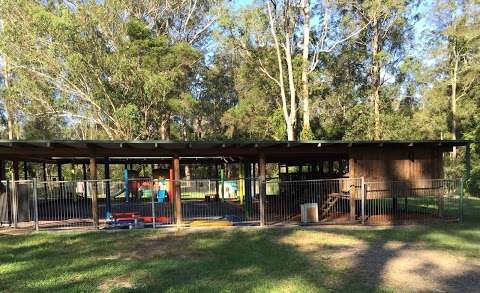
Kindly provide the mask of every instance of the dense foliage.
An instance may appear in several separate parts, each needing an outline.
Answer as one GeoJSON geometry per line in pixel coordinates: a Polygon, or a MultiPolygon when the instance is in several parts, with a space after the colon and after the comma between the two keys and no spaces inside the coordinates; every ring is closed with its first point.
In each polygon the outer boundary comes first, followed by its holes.
{"type": "MultiPolygon", "coordinates": [[[[474,0],[417,1],[413,0],[290,0],[254,1],[162,0],[108,1],[26,0],[0,0],[1,136],[10,139],[58,138],[79,139],[430,139],[480,139],[480,117],[477,110],[480,102],[480,4],[474,0]]],[[[461,151],[452,155],[450,173],[459,176],[463,155],[461,151]]],[[[474,143],[473,178],[480,178],[478,151],[474,143]]]]}

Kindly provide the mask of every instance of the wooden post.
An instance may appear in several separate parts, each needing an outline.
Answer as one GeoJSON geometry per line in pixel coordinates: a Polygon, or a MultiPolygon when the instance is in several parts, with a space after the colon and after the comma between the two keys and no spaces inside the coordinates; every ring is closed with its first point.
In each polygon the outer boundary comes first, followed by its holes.
{"type": "MultiPolygon", "coordinates": [[[[349,203],[350,213],[349,217],[350,221],[355,221],[356,209],[356,198],[354,192],[352,191],[356,190],[349,187],[351,186],[348,187],[349,193],[349,203]]],[[[348,161],[349,167],[349,178],[355,178],[356,174],[355,171],[355,165],[356,163],[354,158],[353,157],[353,153],[350,149],[349,152],[349,163],[348,161]]]]}
{"type": "Polygon", "coordinates": [[[82,164],[82,169],[84,185],[84,196],[86,200],[88,197],[88,192],[87,177],[87,173],[86,164],[82,164]]]}
{"type": "Polygon", "coordinates": [[[245,162],[244,165],[244,195],[244,199],[245,213],[248,219],[251,215],[252,198],[251,169],[251,163],[249,162],[245,162]]]}
{"type": "Polygon", "coordinates": [[[15,181],[18,181],[20,176],[19,173],[19,165],[17,160],[13,160],[15,161],[12,161],[13,172],[12,185],[12,194],[11,198],[12,204],[11,203],[12,211],[12,216],[13,220],[14,228],[17,228],[18,222],[17,224],[18,218],[18,201],[17,186],[17,182],[15,181]]]}
{"type": "Polygon", "coordinates": [[[252,165],[252,176],[253,192],[253,197],[257,196],[256,195],[256,178],[257,180],[256,175],[257,177],[256,170],[256,165],[254,162],[252,165]]]}
{"type": "Polygon", "coordinates": [[[6,161],[2,160],[0,160],[0,182],[1,180],[0,186],[2,186],[2,188],[0,192],[5,192],[6,199],[5,206],[0,208],[5,208],[7,212],[7,218],[0,218],[0,224],[4,223],[2,221],[6,220],[9,225],[10,225],[11,221],[10,198],[9,193],[8,181],[6,177],[6,161]],[[4,181],[6,181],[5,183],[4,185],[4,181]]]}
{"type": "Polygon", "coordinates": [[[27,180],[28,178],[28,165],[27,161],[24,161],[23,164],[24,180],[27,180]]]}
{"type": "Polygon", "coordinates": [[[42,163],[42,177],[43,181],[44,195],[44,199],[46,203],[48,199],[48,194],[47,177],[47,168],[46,163],[42,163]]]}
{"type": "Polygon", "coordinates": [[[468,180],[469,180],[471,175],[471,152],[470,143],[467,143],[465,149],[465,172],[466,170],[465,179],[468,180]]]}
{"type": "Polygon", "coordinates": [[[104,170],[105,178],[105,185],[106,205],[106,211],[108,215],[107,216],[111,213],[111,203],[110,184],[110,168],[109,159],[107,158],[105,158],[104,170]]]}
{"type": "Polygon", "coordinates": [[[169,169],[169,177],[168,194],[168,200],[171,204],[173,202],[175,197],[174,178],[175,176],[173,168],[173,161],[172,164],[169,169]]]}
{"type": "Polygon", "coordinates": [[[98,216],[97,193],[97,169],[96,158],[94,157],[90,157],[90,177],[92,185],[92,212],[93,220],[95,228],[98,228],[99,224],[98,216]]]}
{"type": "Polygon", "coordinates": [[[2,181],[6,180],[6,162],[4,160],[0,160],[0,181],[2,181]]]}
{"type": "Polygon", "coordinates": [[[259,155],[259,186],[260,212],[260,225],[263,226],[266,224],[265,213],[265,207],[266,185],[266,169],[265,156],[262,152],[259,155]]]}
{"type": "Polygon", "coordinates": [[[19,172],[19,162],[15,160],[12,162],[13,172],[13,180],[18,181],[20,177],[19,172]]]}
{"type": "Polygon", "coordinates": [[[61,163],[57,163],[57,173],[58,181],[62,181],[63,180],[62,175],[62,165],[61,163]]]}
{"type": "Polygon", "coordinates": [[[43,181],[46,182],[47,180],[47,167],[46,163],[42,163],[43,177],[43,181]]]}
{"type": "Polygon", "coordinates": [[[355,188],[349,188],[349,196],[350,214],[350,221],[355,221],[356,213],[356,195],[355,188]]]}
{"type": "Polygon", "coordinates": [[[181,193],[180,172],[180,165],[179,158],[174,156],[173,160],[174,182],[175,191],[174,194],[174,204],[175,216],[176,224],[178,225],[182,224],[182,216],[181,197],[181,193]]]}
{"type": "Polygon", "coordinates": [[[225,169],[223,168],[221,168],[220,173],[221,190],[221,194],[222,200],[223,202],[225,198],[225,169]]]}
{"type": "Polygon", "coordinates": [[[215,180],[215,199],[218,199],[219,197],[219,188],[218,171],[218,166],[216,162],[215,164],[214,170],[215,174],[214,176],[215,180]]]}

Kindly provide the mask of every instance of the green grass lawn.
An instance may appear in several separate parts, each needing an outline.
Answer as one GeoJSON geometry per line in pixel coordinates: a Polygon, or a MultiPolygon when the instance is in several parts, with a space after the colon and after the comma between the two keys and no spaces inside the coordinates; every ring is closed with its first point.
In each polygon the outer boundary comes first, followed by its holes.
{"type": "Polygon", "coordinates": [[[474,291],[480,276],[480,199],[466,199],[466,215],[464,224],[451,223],[431,226],[406,226],[382,229],[370,227],[363,228],[343,227],[259,229],[255,228],[201,231],[195,230],[172,232],[148,230],[105,232],[45,232],[14,235],[0,232],[0,292],[12,292],[67,291],[71,292],[90,291],[108,291],[121,292],[133,290],[143,291],[198,292],[227,292],[250,291],[266,292],[379,291],[474,291]]]}

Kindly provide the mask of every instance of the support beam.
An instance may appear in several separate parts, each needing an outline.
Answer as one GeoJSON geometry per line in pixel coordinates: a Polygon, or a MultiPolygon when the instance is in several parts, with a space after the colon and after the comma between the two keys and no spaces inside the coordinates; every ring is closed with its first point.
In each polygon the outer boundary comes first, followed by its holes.
{"type": "Polygon", "coordinates": [[[20,177],[19,172],[19,162],[15,160],[13,161],[12,162],[13,173],[12,180],[12,188],[11,205],[12,213],[11,211],[13,226],[14,224],[14,228],[17,228],[18,222],[18,201],[17,186],[17,182],[15,181],[18,181],[20,177]]]}
{"type": "Polygon", "coordinates": [[[19,162],[15,160],[13,162],[12,160],[13,174],[13,179],[14,181],[18,181],[20,177],[19,172],[19,162]]]}
{"type": "Polygon", "coordinates": [[[221,196],[223,202],[225,199],[225,168],[222,167],[220,171],[220,175],[221,189],[221,196]]]}
{"type": "Polygon", "coordinates": [[[260,225],[263,226],[266,224],[265,211],[265,207],[266,185],[266,170],[265,155],[261,152],[259,155],[259,182],[260,186],[259,190],[260,210],[260,225]]]}
{"type": "Polygon", "coordinates": [[[24,176],[24,180],[27,180],[28,178],[28,165],[27,161],[24,161],[23,164],[23,170],[24,176]]]}
{"type": "Polygon", "coordinates": [[[0,160],[0,181],[2,181],[6,180],[6,162],[4,160],[0,160]]]}
{"type": "Polygon", "coordinates": [[[124,180],[124,184],[125,202],[129,202],[130,191],[129,188],[130,187],[129,180],[129,170],[127,165],[125,163],[125,168],[123,174],[124,180]]]}
{"type": "Polygon", "coordinates": [[[252,172],[252,176],[253,194],[254,198],[256,195],[256,184],[257,180],[255,179],[257,179],[256,168],[256,164],[254,163],[252,163],[252,168],[251,166],[252,172]]]}
{"type": "MultiPolygon", "coordinates": [[[[356,209],[356,199],[354,196],[356,195],[354,191],[355,189],[350,188],[350,186],[348,186],[349,194],[350,195],[349,202],[349,211],[350,209],[349,219],[351,222],[355,221],[356,209]]],[[[356,163],[355,155],[352,149],[353,148],[349,148],[348,170],[348,177],[351,178],[356,178],[357,174],[356,173],[356,163]]],[[[323,170],[323,163],[321,167],[323,170]]]]}
{"type": "Polygon", "coordinates": [[[219,177],[218,169],[218,165],[216,162],[214,168],[215,176],[214,174],[215,182],[215,199],[218,199],[219,197],[219,184],[218,175],[219,177]]]}
{"type": "Polygon", "coordinates": [[[43,181],[46,182],[47,180],[47,168],[46,163],[42,163],[42,169],[43,173],[42,171],[43,181]]]}
{"type": "Polygon", "coordinates": [[[59,181],[63,181],[62,170],[62,165],[61,163],[57,163],[57,178],[58,178],[57,180],[59,181]]]}
{"type": "Polygon", "coordinates": [[[48,194],[47,177],[47,168],[46,163],[42,163],[42,177],[44,184],[43,182],[44,193],[44,197],[46,203],[48,199],[48,194]]]}
{"type": "Polygon", "coordinates": [[[180,164],[178,156],[173,158],[174,182],[175,191],[174,195],[174,199],[175,221],[177,225],[178,225],[182,224],[182,220],[181,197],[180,168],[180,164]]]}
{"type": "Polygon", "coordinates": [[[471,175],[471,150],[470,143],[466,143],[468,144],[465,146],[465,173],[466,180],[469,180],[471,175]]]}
{"type": "Polygon", "coordinates": [[[169,179],[168,192],[167,197],[168,195],[168,202],[172,203],[173,202],[175,197],[174,178],[173,161],[172,164],[169,168],[169,179]]]}
{"type": "Polygon", "coordinates": [[[252,198],[252,193],[251,168],[251,164],[250,162],[246,162],[245,164],[244,162],[244,189],[245,197],[244,201],[246,217],[249,218],[251,214],[252,198]]]}
{"type": "Polygon", "coordinates": [[[99,224],[98,217],[98,211],[97,196],[98,198],[97,189],[97,169],[96,158],[91,156],[90,161],[90,176],[92,187],[92,215],[95,228],[98,228],[99,224]]]}
{"type": "Polygon", "coordinates": [[[111,202],[110,183],[110,168],[109,159],[107,158],[105,158],[104,170],[105,178],[105,188],[106,202],[106,206],[107,218],[111,213],[111,202]]]}
{"type": "Polygon", "coordinates": [[[87,180],[88,178],[86,164],[82,164],[82,169],[84,184],[84,194],[85,198],[88,198],[88,189],[87,180]]]}
{"type": "Polygon", "coordinates": [[[8,188],[8,181],[4,183],[6,179],[6,163],[4,160],[0,160],[0,210],[6,211],[6,214],[0,215],[0,226],[4,223],[8,223],[10,226],[10,202],[8,188]]]}

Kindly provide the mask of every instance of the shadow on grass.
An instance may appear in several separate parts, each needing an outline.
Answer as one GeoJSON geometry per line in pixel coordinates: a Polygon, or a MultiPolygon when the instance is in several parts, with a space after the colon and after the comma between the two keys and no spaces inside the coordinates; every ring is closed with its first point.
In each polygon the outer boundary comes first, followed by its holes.
{"type": "MultiPolygon", "coordinates": [[[[10,237],[6,240],[2,238],[0,248],[7,253],[0,255],[0,275],[1,290],[10,291],[52,291],[65,290],[69,291],[107,289],[127,290],[132,288],[142,291],[254,291],[290,290],[316,292],[333,289],[332,281],[340,274],[323,263],[314,262],[306,255],[279,240],[295,230],[235,230],[229,231],[199,232],[175,235],[164,235],[160,233],[137,231],[121,233],[37,234],[10,237]]],[[[356,287],[362,288],[361,282],[356,287]]]]}

